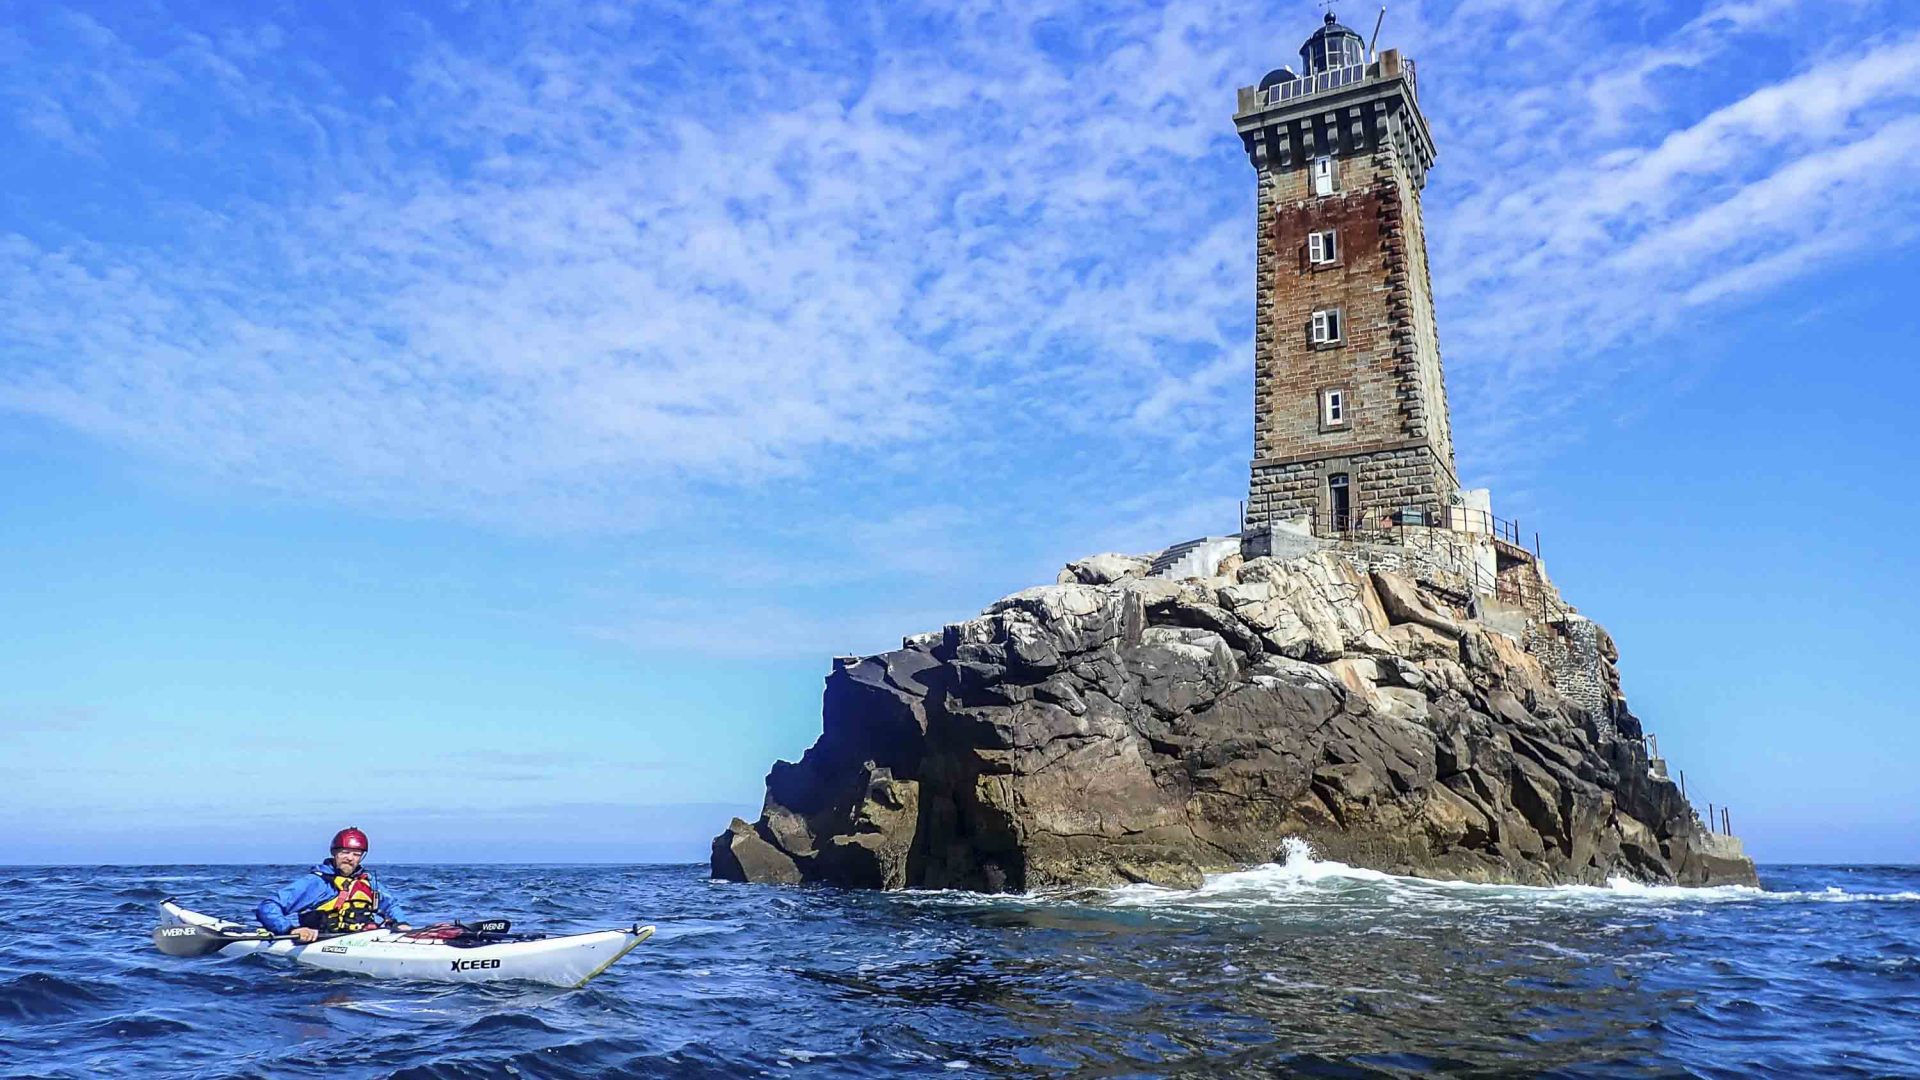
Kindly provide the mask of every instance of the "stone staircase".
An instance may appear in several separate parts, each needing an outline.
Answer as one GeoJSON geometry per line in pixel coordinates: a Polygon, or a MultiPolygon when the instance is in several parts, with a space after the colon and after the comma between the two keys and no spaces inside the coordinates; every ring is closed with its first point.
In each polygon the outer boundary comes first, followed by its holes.
{"type": "Polygon", "coordinates": [[[1176,544],[1165,549],[1155,557],[1148,570],[1148,577],[1164,577],[1188,554],[1204,546],[1207,542],[1207,538],[1200,538],[1176,544]]]}
{"type": "Polygon", "coordinates": [[[1207,577],[1213,574],[1221,559],[1240,550],[1240,537],[1235,535],[1223,537],[1203,537],[1172,545],[1158,554],[1150,565],[1147,576],[1177,580],[1192,577],[1207,577]]]}

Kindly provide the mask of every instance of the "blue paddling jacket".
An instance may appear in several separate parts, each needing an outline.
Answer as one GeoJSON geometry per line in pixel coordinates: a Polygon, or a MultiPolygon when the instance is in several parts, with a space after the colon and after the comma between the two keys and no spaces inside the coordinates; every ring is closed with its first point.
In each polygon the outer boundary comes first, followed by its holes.
{"type": "Polygon", "coordinates": [[[395,923],[408,921],[399,900],[377,885],[371,873],[363,869],[351,878],[340,875],[330,860],[314,866],[311,870],[260,903],[255,910],[258,921],[275,934],[284,934],[301,925],[328,932],[342,932],[360,928],[374,922],[395,923]]]}

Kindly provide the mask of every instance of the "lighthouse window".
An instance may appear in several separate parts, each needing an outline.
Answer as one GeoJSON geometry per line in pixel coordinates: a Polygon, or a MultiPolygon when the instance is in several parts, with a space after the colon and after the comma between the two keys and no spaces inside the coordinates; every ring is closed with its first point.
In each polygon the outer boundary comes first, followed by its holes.
{"type": "Polygon", "coordinates": [[[1346,426],[1347,420],[1345,391],[1340,389],[1330,389],[1321,391],[1321,422],[1323,428],[1334,428],[1346,426]]]}
{"type": "Polygon", "coordinates": [[[1313,194],[1317,196],[1332,195],[1335,190],[1335,180],[1334,159],[1330,156],[1321,156],[1314,159],[1311,168],[1313,194]]]}
{"type": "Polygon", "coordinates": [[[1336,235],[1333,230],[1310,233],[1308,237],[1308,255],[1310,264],[1325,265],[1335,263],[1338,258],[1336,235]]]}
{"type": "Polygon", "coordinates": [[[1311,341],[1317,345],[1338,343],[1341,339],[1342,321],[1340,308],[1315,311],[1312,315],[1310,334],[1311,341]]]}

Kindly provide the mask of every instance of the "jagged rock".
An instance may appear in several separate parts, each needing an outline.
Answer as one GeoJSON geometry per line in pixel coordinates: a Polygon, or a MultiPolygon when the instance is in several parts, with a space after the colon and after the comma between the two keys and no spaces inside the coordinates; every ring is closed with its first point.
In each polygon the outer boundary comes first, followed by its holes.
{"type": "Polygon", "coordinates": [[[1460,650],[1458,635],[1447,635],[1424,625],[1412,623],[1390,626],[1385,633],[1388,642],[1399,655],[1414,660],[1439,659],[1453,659],[1458,657],[1460,650]]]}
{"type": "Polygon", "coordinates": [[[1444,848],[1460,847],[1477,848],[1486,846],[1493,837],[1493,826],[1488,815],[1466,798],[1444,785],[1436,785],[1422,808],[1422,820],[1436,844],[1444,848]]]}
{"type": "Polygon", "coordinates": [[[1458,623],[1430,609],[1420,597],[1414,584],[1396,574],[1374,571],[1370,578],[1387,617],[1393,624],[1410,624],[1426,627],[1450,638],[1458,639],[1464,634],[1458,623]]]}
{"type": "Polygon", "coordinates": [[[1105,553],[1068,563],[1058,582],[1064,584],[1107,585],[1129,578],[1144,577],[1152,564],[1149,558],[1111,553],[1105,553]]]}
{"type": "Polygon", "coordinates": [[[758,835],[752,826],[735,817],[727,830],[713,842],[712,869],[714,876],[726,879],[781,884],[796,884],[804,880],[793,859],[784,852],[758,835]]]}
{"type": "Polygon", "coordinates": [[[1385,717],[1423,724],[1429,716],[1428,701],[1425,695],[1415,690],[1398,687],[1383,687],[1375,690],[1370,697],[1370,703],[1377,714],[1385,717]]]}
{"type": "Polygon", "coordinates": [[[1610,639],[1600,634],[1602,708],[1572,704],[1543,660],[1403,576],[1356,570],[1332,551],[1292,559],[1254,558],[1211,579],[1177,582],[1143,577],[1146,560],[1107,554],[1071,564],[1059,583],[1017,593],[938,633],[911,636],[897,651],[836,661],[825,688],[822,736],[798,762],[774,765],[761,820],[733,823],[713,843],[713,874],[726,879],[782,883],[813,881],[868,888],[951,887],[994,891],[1139,882],[1191,887],[1203,872],[1270,860],[1284,838],[1302,836],[1326,856],[1391,872],[1514,883],[1598,882],[1614,875],[1693,884],[1755,880],[1736,840],[1709,835],[1674,785],[1649,773],[1638,724],[1619,695],[1610,639]]]}

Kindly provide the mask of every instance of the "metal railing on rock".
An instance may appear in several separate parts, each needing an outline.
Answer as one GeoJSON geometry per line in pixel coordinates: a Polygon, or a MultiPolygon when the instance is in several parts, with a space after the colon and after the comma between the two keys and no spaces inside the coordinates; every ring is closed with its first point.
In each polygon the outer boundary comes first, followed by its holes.
{"type": "Polygon", "coordinates": [[[1524,551],[1528,550],[1521,540],[1521,531],[1518,521],[1501,518],[1488,510],[1462,506],[1449,506],[1445,512],[1450,526],[1460,531],[1484,533],[1524,551]]]}

